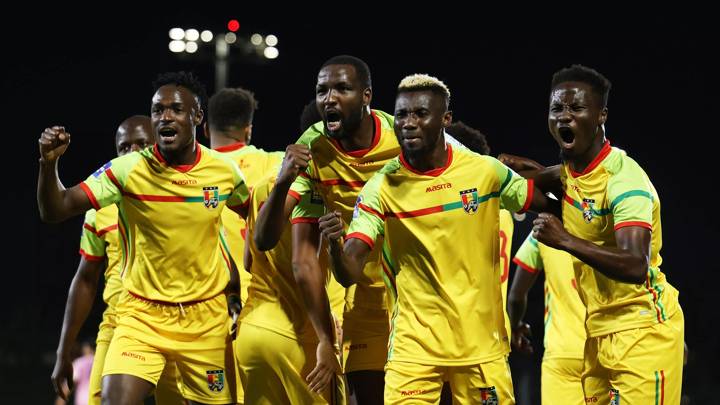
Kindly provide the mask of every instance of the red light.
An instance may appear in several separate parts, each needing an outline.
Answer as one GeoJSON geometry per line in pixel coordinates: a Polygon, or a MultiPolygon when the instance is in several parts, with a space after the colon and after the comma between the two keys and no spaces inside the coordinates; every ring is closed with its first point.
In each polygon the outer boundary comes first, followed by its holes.
{"type": "Polygon", "coordinates": [[[240,24],[238,21],[238,20],[233,19],[228,22],[227,26],[230,31],[235,32],[240,28],[240,24]]]}

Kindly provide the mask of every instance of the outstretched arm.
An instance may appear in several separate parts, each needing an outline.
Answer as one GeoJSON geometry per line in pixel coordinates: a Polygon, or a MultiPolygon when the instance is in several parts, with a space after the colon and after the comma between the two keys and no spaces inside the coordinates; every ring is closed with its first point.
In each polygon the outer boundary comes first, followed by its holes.
{"type": "Polygon", "coordinates": [[[71,354],[71,349],[77,338],[80,329],[84,323],[92,307],[95,298],[99,276],[103,273],[107,263],[104,258],[97,260],[90,260],[82,257],[76,273],[73,279],[69,290],[60,338],[58,345],[56,362],[51,378],[55,392],[62,398],[66,400],[73,387],[73,372],[71,354]]]}
{"type": "Polygon", "coordinates": [[[341,239],[345,232],[345,227],[339,212],[330,212],[319,219],[319,226],[323,235],[329,242],[330,252],[330,256],[335,275],[338,282],[346,288],[366,278],[363,272],[364,265],[371,248],[367,243],[356,238],[351,238],[343,244],[341,239]]]}
{"type": "Polygon", "coordinates": [[[541,213],[534,222],[533,235],[537,240],[549,246],[566,251],[609,278],[628,283],[641,284],[646,281],[650,257],[651,231],[646,228],[638,226],[627,226],[615,230],[616,247],[601,246],[589,241],[574,236],[567,232],[557,217],[547,213],[541,213]]]}
{"type": "Polygon", "coordinates": [[[264,251],[271,249],[277,244],[287,223],[289,217],[298,200],[288,193],[292,184],[299,174],[305,171],[311,158],[309,147],[299,144],[292,144],[287,147],[284,159],[274,187],[267,199],[259,211],[253,236],[255,244],[259,250],[264,251]]]}
{"type": "Polygon", "coordinates": [[[326,278],[321,269],[317,254],[319,247],[319,232],[315,223],[302,223],[292,224],[293,254],[292,264],[295,280],[300,290],[308,315],[319,340],[316,352],[316,365],[306,378],[311,390],[319,393],[326,389],[334,377],[341,372],[338,356],[340,350],[336,347],[335,330],[326,289],[326,278]]]}
{"type": "Polygon", "coordinates": [[[51,128],[46,128],[39,138],[40,162],[37,196],[41,219],[46,222],[56,223],[84,212],[92,208],[90,200],[78,184],[67,190],[60,180],[58,174],[58,158],[64,154],[70,142],[70,134],[66,132],[63,126],[55,126],[51,128]]]}

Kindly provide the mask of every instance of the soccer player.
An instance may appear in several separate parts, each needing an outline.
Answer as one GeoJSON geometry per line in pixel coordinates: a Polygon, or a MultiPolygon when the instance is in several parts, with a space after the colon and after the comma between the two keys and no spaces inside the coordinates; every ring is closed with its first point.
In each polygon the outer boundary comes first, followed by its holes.
{"type": "MultiPolygon", "coordinates": [[[[288,146],[284,162],[275,186],[259,214],[254,239],[259,250],[267,250],[275,245],[292,209],[293,237],[301,241],[294,245],[293,265],[299,268],[308,266],[320,272],[317,253],[312,250],[320,236],[317,226],[317,217],[307,217],[302,197],[307,194],[314,195],[313,199],[324,201],[329,209],[338,210],[348,222],[359,192],[369,178],[387,162],[398,155],[399,147],[392,130],[392,115],[370,108],[372,93],[370,72],[367,64],[355,57],[343,55],[329,58],[321,67],[316,82],[316,102],[323,121],[312,126],[302,135],[297,144],[288,146]]],[[[363,280],[347,291],[343,322],[343,347],[344,369],[347,374],[351,402],[362,404],[383,404],[383,369],[386,361],[389,326],[385,287],[382,280],[379,259],[380,250],[375,249],[367,263],[363,280]]],[[[326,291],[319,291],[318,300],[327,300],[326,291]]]]}
{"type": "Polygon", "coordinates": [[[391,287],[395,303],[385,380],[385,404],[408,403],[438,403],[443,380],[449,382],[455,403],[514,403],[512,383],[506,358],[509,348],[506,336],[500,287],[499,220],[500,201],[510,211],[550,209],[549,202],[542,193],[534,193],[533,182],[526,180],[493,158],[450,146],[445,141],[443,129],[451,123],[452,113],[448,110],[450,94],[444,83],[428,75],[412,75],[401,80],[396,99],[394,129],[403,153],[385,165],[361,190],[344,244],[339,240],[345,233],[340,214],[334,211],[321,217],[319,226],[329,243],[332,263],[340,281],[348,285],[365,277],[362,270],[370,252],[381,239],[383,276],[391,287]]]}
{"type": "Polygon", "coordinates": [[[585,309],[578,293],[571,257],[568,253],[545,246],[528,235],[512,260],[517,266],[508,298],[507,310],[512,328],[511,344],[514,350],[526,353],[532,353],[533,349],[529,342],[530,326],[522,321],[526,311],[528,292],[542,271],[545,277],[544,346],[541,381],[542,404],[554,404],[560,401],[572,405],[585,405],[581,380],[583,365],[583,353],[586,336],[584,325],[585,309]]]}
{"type": "MultiPolygon", "coordinates": [[[[333,317],[335,318],[336,324],[340,338],[340,342],[342,342],[342,317],[344,312],[345,302],[345,296],[346,292],[344,287],[340,285],[334,277],[330,277],[327,286],[327,292],[333,317]]],[[[303,133],[309,128],[314,125],[321,122],[323,119],[318,110],[317,101],[313,99],[305,105],[300,117],[300,132],[303,133]]]]}
{"type": "MultiPolygon", "coordinates": [[[[104,274],[104,282],[103,299],[107,306],[103,314],[103,320],[99,327],[89,387],[89,404],[100,404],[101,394],[101,375],[108,346],[116,326],[116,314],[115,305],[122,289],[119,266],[120,262],[120,248],[117,226],[117,206],[111,205],[98,211],[91,209],[86,212],[80,243],[80,263],[70,287],[62,329],[57,351],[57,358],[52,377],[53,384],[56,391],[63,399],[67,399],[68,386],[73,374],[70,358],[71,346],[76,340],[80,328],[85,321],[93,304],[100,274],[104,274]]],[[[150,119],[146,116],[132,116],[122,122],[116,131],[115,140],[117,155],[123,156],[129,153],[139,151],[154,143],[150,119]]],[[[157,402],[161,404],[181,403],[182,399],[177,388],[177,382],[173,373],[175,366],[171,363],[163,373],[155,394],[157,402]]]]}
{"type": "Polygon", "coordinates": [[[80,184],[68,189],[63,186],[57,175],[58,159],[68,147],[70,136],[63,126],[46,128],[39,139],[40,165],[38,184],[38,203],[42,220],[55,223],[92,208],[98,209],[116,203],[119,211],[118,229],[121,242],[121,273],[124,289],[117,301],[117,326],[107,353],[103,374],[103,404],[139,404],[157,383],[167,360],[176,361],[183,397],[194,403],[227,404],[232,402],[231,389],[225,389],[225,352],[230,322],[225,294],[231,267],[230,256],[222,247],[219,215],[227,204],[245,217],[250,195],[237,164],[228,158],[197,143],[194,132],[203,119],[204,88],[194,75],[183,72],[174,72],[158,76],[151,105],[151,121],[156,143],[154,147],[114,159],[104,165],[80,184]]]}
{"type": "MultiPolygon", "coordinates": [[[[209,138],[211,147],[215,150],[223,153],[235,161],[239,166],[244,176],[248,188],[252,189],[257,182],[271,175],[281,162],[284,154],[280,152],[268,152],[251,145],[253,116],[258,104],[252,92],[240,87],[236,88],[226,88],[219,91],[209,99],[207,120],[204,126],[204,134],[209,138]]],[[[246,225],[244,220],[230,208],[226,207],[223,211],[222,216],[224,235],[228,244],[228,248],[237,264],[242,261],[245,242],[246,225]]],[[[246,271],[240,271],[241,299],[243,305],[247,298],[247,290],[250,280],[250,273],[246,271]]]]}
{"type": "Polygon", "coordinates": [[[562,209],[562,222],[552,214],[542,213],[534,222],[533,235],[540,243],[571,253],[580,296],[587,309],[585,324],[588,336],[584,353],[583,387],[586,401],[600,404],[635,403],[680,403],[683,361],[684,316],[678,301],[678,292],[667,280],[660,268],[661,228],[659,197],[648,177],[641,167],[622,150],[611,146],[605,135],[604,125],[608,116],[607,102],[611,84],[605,77],[593,69],[580,65],[558,70],[553,76],[549,101],[548,123],[551,134],[560,147],[563,162],[560,178],[565,192],[562,209]]]}
{"type": "MultiPolygon", "coordinates": [[[[274,405],[287,404],[344,404],[345,388],[341,374],[339,351],[334,324],[329,318],[321,319],[322,310],[327,311],[327,301],[312,300],[311,285],[324,284],[329,280],[326,254],[323,261],[322,272],[310,267],[292,269],[293,251],[290,221],[286,222],[281,239],[273,249],[264,252],[257,249],[250,237],[247,243],[246,267],[253,274],[249,289],[249,298],[241,314],[236,349],[246,403],[274,405]],[[335,346],[331,351],[338,354],[322,367],[316,369],[316,352],[320,341],[318,335],[335,346]]],[[[267,198],[274,184],[275,175],[257,184],[252,192],[248,218],[248,235],[252,234],[259,209],[267,198]]],[[[306,207],[311,207],[320,214],[323,210],[322,203],[309,201],[306,207]]],[[[317,252],[319,248],[317,238],[312,251],[317,252]]],[[[306,194],[304,198],[310,199],[312,194],[306,194]]]]}

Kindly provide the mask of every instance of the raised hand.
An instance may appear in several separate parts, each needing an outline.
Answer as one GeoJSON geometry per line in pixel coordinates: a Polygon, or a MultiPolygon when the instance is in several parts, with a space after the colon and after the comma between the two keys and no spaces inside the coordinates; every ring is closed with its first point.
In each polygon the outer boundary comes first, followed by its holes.
{"type": "Polygon", "coordinates": [[[39,149],[41,158],[44,162],[51,163],[57,160],[60,156],[64,154],[70,142],[70,134],[66,132],[64,127],[60,126],[54,126],[44,130],[39,139],[39,149]]]}
{"type": "Polygon", "coordinates": [[[300,144],[291,144],[286,149],[286,151],[280,171],[277,178],[277,183],[290,182],[294,181],[297,176],[307,168],[311,157],[310,150],[307,146],[300,144]]]}

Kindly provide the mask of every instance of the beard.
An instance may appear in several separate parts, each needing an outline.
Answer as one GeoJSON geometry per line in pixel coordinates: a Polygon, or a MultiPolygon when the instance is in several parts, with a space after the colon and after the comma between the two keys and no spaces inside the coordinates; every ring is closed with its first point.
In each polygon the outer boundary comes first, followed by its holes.
{"type": "Polygon", "coordinates": [[[362,109],[355,114],[351,114],[346,118],[342,119],[340,129],[336,131],[329,131],[325,122],[325,131],[328,136],[336,140],[346,139],[359,128],[364,116],[362,109]]]}

